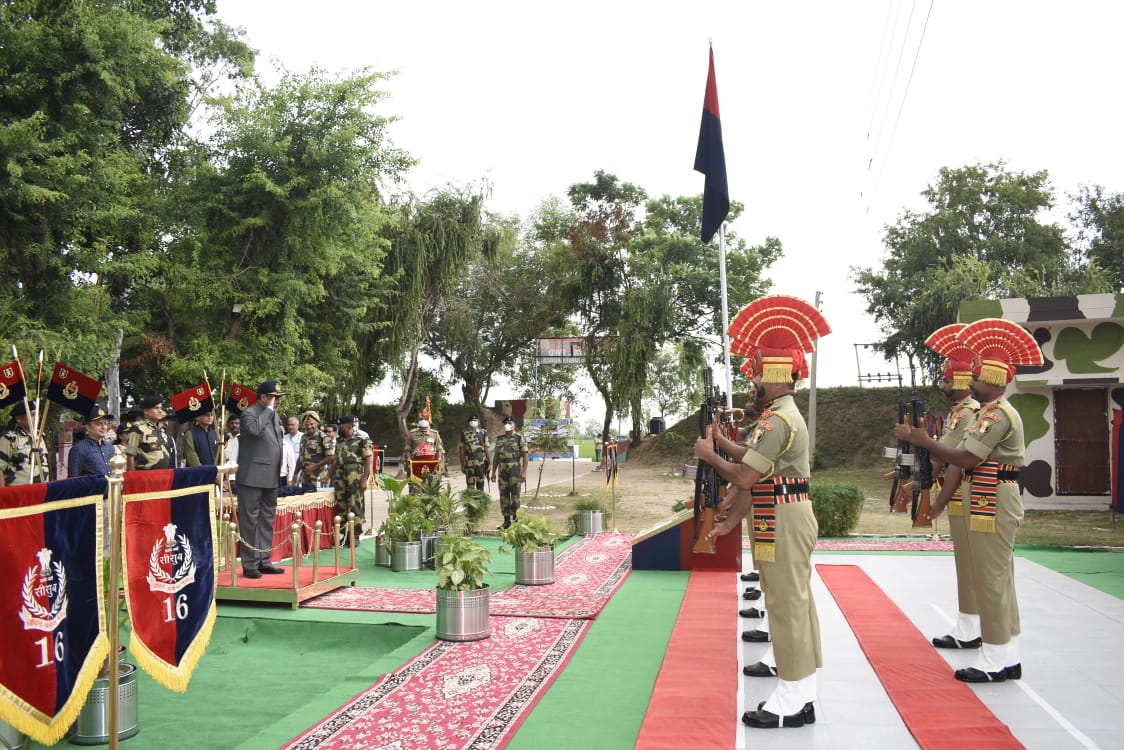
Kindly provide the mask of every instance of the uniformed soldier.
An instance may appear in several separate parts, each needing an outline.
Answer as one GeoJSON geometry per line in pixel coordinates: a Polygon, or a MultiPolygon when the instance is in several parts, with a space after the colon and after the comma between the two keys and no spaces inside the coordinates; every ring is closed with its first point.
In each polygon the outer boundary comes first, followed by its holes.
{"type": "Polygon", "coordinates": [[[424,412],[417,422],[417,427],[410,432],[405,447],[407,460],[434,459],[438,461],[438,470],[443,470],[445,451],[440,434],[431,427],[428,416],[424,412]]]}
{"type": "MultiPolygon", "coordinates": [[[[717,454],[713,439],[708,435],[695,442],[695,454],[740,490],[727,518],[716,525],[711,533],[715,538],[737,528],[752,508],[753,553],[762,581],[768,583],[770,629],[777,685],[770,697],[742,715],[743,724],[756,728],[798,727],[815,722],[814,702],[817,695],[817,669],[823,666],[819,622],[811,587],[811,559],[819,529],[808,494],[811,461],[807,426],[793,398],[797,382],[809,375],[805,354],[814,351],[816,340],[831,330],[819,311],[801,299],[778,295],[757,299],[738,312],[730,326],[731,353],[750,357],[752,377],[764,407],[744,447],[722,438],[718,442],[731,461],[717,454]]],[[[745,632],[742,640],[754,640],[755,631],[745,632]]],[[[753,667],[768,667],[761,661],[753,667]]]]}
{"type": "MultiPolygon", "coordinates": [[[[19,402],[13,407],[7,431],[0,438],[0,486],[13,486],[33,483],[31,465],[32,443],[30,421],[24,402],[19,402]]],[[[35,482],[46,482],[49,476],[44,453],[41,446],[38,450],[36,478],[35,482]]],[[[29,405],[33,414],[35,413],[35,402],[31,401],[29,405]]]]}
{"type": "MultiPolygon", "coordinates": [[[[929,520],[936,519],[947,505],[953,547],[958,597],[958,619],[951,633],[932,638],[934,647],[952,649],[979,648],[981,643],[978,607],[973,586],[968,548],[969,519],[964,507],[960,488],[962,471],[957,465],[946,465],[934,456],[932,460],[934,476],[940,479],[941,490],[930,509],[929,520]]],[[[957,336],[965,324],[950,324],[935,331],[925,342],[930,349],[945,357],[939,389],[950,406],[939,443],[952,448],[957,447],[973,424],[980,405],[970,392],[973,354],[958,343],[957,336]]]]}
{"type": "Polygon", "coordinates": [[[971,391],[981,405],[973,423],[958,446],[953,449],[928,437],[924,429],[901,424],[895,426],[895,437],[923,447],[942,462],[963,468],[970,499],[968,544],[972,582],[980,615],[981,649],[973,666],[956,670],[953,676],[964,682],[999,682],[1023,676],[1018,638],[1021,633],[1020,615],[1015,592],[1013,553],[1015,536],[1024,514],[1018,483],[1026,449],[1021,417],[1003,394],[1014,378],[1016,365],[1039,366],[1044,362],[1042,352],[1032,335],[1017,324],[1003,319],[983,319],[966,325],[957,336],[959,343],[974,353],[971,391]]]}
{"type": "MultiPolygon", "coordinates": [[[[346,415],[339,420],[340,435],[335,444],[331,467],[336,504],[336,511],[345,521],[349,512],[355,515],[355,544],[358,544],[365,513],[365,496],[373,469],[373,445],[370,439],[357,433],[358,418],[354,415],[346,415]]],[[[348,544],[346,526],[341,531],[341,544],[348,544]]]]}
{"type": "Polygon", "coordinates": [[[525,482],[528,464],[528,450],[523,436],[514,430],[514,419],[508,415],[503,421],[504,433],[495,438],[491,471],[492,482],[497,482],[503,519],[502,528],[508,529],[518,510],[521,486],[525,482]]]}
{"type": "Polygon", "coordinates": [[[489,470],[488,439],[487,432],[481,427],[479,415],[474,414],[470,418],[467,429],[462,432],[459,449],[460,463],[466,478],[466,487],[476,489],[483,490],[489,470]]]}
{"type": "Polygon", "coordinates": [[[162,423],[165,417],[164,400],[162,396],[150,395],[141,399],[140,406],[143,417],[134,423],[128,434],[125,452],[128,471],[174,468],[174,458],[175,454],[173,442],[164,429],[162,423]]]}
{"type": "Polygon", "coordinates": [[[299,483],[307,490],[316,490],[319,484],[327,486],[330,482],[328,466],[334,451],[334,443],[329,436],[320,429],[321,421],[319,414],[313,410],[308,410],[302,414],[301,418],[305,431],[301,441],[298,463],[299,471],[299,483]]]}

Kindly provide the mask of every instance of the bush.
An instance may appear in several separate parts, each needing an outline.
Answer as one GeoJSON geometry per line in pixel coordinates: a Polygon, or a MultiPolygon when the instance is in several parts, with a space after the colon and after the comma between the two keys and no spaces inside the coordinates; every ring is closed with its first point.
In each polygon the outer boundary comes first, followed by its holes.
{"type": "Polygon", "coordinates": [[[836,537],[848,535],[858,524],[864,504],[864,496],[861,487],[853,483],[813,482],[810,486],[810,492],[814,513],[818,523],[820,537],[836,537]]]}

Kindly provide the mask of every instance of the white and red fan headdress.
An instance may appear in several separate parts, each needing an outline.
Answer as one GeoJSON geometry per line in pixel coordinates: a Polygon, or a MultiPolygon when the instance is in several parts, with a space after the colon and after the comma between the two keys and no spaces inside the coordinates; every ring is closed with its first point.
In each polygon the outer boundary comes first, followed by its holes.
{"type": "Polygon", "coordinates": [[[943,368],[943,376],[952,381],[954,390],[968,390],[972,374],[974,353],[964,345],[958,338],[960,333],[967,325],[954,323],[942,327],[933,332],[925,341],[925,345],[937,354],[945,357],[943,368]]]}
{"type": "Polygon", "coordinates": [[[1031,334],[1019,325],[1007,320],[995,318],[985,318],[966,325],[958,335],[958,341],[975,355],[973,359],[973,373],[980,381],[997,386],[1005,386],[1014,379],[1016,365],[1041,366],[1044,360],[1040,347],[1031,334]]]}
{"type": "Polygon", "coordinates": [[[814,352],[816,340],[832,331],[823,315],[813,306],[799,298],[783,295],[770,295],[749,303],[736,314],[728,329],[731,353],[749,358],[741,370],[751,377],[761,373],[762,382],[788,383],[808,377],[808,366],[805,354],[814,352]]]}

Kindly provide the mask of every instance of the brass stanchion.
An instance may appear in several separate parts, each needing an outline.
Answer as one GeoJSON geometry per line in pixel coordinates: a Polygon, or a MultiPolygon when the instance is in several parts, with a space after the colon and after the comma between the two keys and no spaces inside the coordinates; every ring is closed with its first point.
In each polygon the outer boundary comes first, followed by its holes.
{"type": "Polygon", "coordinates": [[[323,522],[316,519],[314,529],[312,567],[312,579],[313,583],[317,583],[319,576],[319,565],[320,537],[322,530],[323,522]]]}
{"type": "Polygon", "coordinates": [[[127,461],[118,454],[110,458],[111,475],[108,479],[108,504],[110,536],[110,563],[107,602],[110,651],[107,661],[108,689],[107,703],[108,711],[107,722],[109,747],[114,750],[118,747],[118,709],[119,669],[118,660],[120,616],[119,583],[121,572],[121,529],[123,510],[123,475],[127,461]]]}
{"type": "Polygon", "coordinates": [[[300,522],[294,522],[291,526],[292,562],[292,573],[293,589],[296,590],[300,588],[299,583],[300,555],[300,522]]]}
{"type": "Polygon", "coordinates": [[[356,541],[355,536],[355,514],[349,511],[347,518],[347,537],[349,541],[350,555],[350,567],[354,568],[356,559],[355,550],[356,541]]]}
{"type": "Polygon", "coordinates": [[[235,563],[235,558],[238,535],[238,528],[236,523],[232,521],[228,525],[228,533],[227,537],[229,548],[230,569],[231,577],[231,587],[237,587],[237,570],[238,566],[235,563]]]}
{"type": "Polygon", "coordinates": [[[334,530],[334,540],[333,544],[335,569],[337,575],[341,572],[341,527],[342,519],[340,515],[335,515],[333,524],[334,530]]]}

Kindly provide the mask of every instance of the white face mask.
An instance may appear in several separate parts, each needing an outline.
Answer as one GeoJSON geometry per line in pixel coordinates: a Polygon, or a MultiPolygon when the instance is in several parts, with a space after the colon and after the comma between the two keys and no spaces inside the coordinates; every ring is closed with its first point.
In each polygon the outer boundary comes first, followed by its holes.
{"type": "Polygon", "coordinates": [[[476,420],[471,420],[469,423],[470,427],[475,428],[479,427],[479,422],[476,420]]]}
{"type": "Polygon", "coordinates": [[[510,423],[506,423],[504,426],[505,431],[506,431],[510,432],[514,430],[514,424],[510,423]]]}
{"type": "Polygon", "coordinates": [[[428,428],[429,424],[428,420],[419,420],[418,425],[419,428],[424,429],[428,428]]]}

